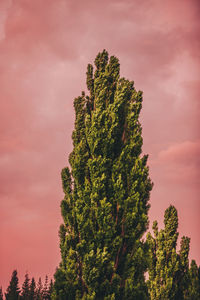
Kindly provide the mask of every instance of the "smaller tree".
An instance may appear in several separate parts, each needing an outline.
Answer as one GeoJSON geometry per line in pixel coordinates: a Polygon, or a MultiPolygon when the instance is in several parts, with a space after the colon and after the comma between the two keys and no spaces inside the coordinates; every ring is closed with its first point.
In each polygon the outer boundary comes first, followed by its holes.
{"type": "Polygon", "coordinates": [[[24,300],[29,300],[30,296],[30,286],[29,282],[30,280],[27,272],[25,275],[25,279],[23,284],[22,286],[21,299],[24,300]]]}
{"type": "Polygon", "coordinates": [[[36,285],[35,280],[33,277],[30,284],[30,297],[29,295],[30,299],[31,300],[35,300],[36,298],[36,285]]]}
{"type": "Polygon", "coordinates": [[[43,299],[43,287],[41,277],[40,277],[38,281],[38,282],[36,290],[36,300],[39,300],[43,299]]]}
{"type": "Polygon", "coordinates": [[[158,232],[158,225],[157,221],[154,221],[152,230],[153,228],[154,238],[149,232],[147,236],[147,241],[149,245],[149,266],[148,270],[149,274],[148,287],[149,289],[150,299],[155,300],[178,299],[182,300],[184,296],[184,292],[187,288],[187,284],[188,266],[189,264],[188,259],[190,238],[184,237],[181,240],[181,248],[179,253],[176,252],[178,234],[177,230],[178,226],[178,218],[177,211],[175,207],[171,205],[165,212],[164,219],[164,223],[165,227],[158,232]]]}
{"type": "Polygon", "coordinates": [[[177,299],[185,299],[185,294],[187,293],[189,286],[189,260],[188,258],[190,246],[190,239],[187,237],[183,236],[181,240],[180,246],[179,257],[179,270],[177,283],[178,289],[177,296],[178,294],[177,299]]]}
{"type": "Polygon", "coordinates": [[[43,299],[48,300],[49,299],[48,296],[48,277],[46,274],[45,281],[43,291],[43,299]]]}
{"type": "Polygon", "coordinates": [[[51,279],[48,290],[48,299],[51,300],[51,296],[53,292],[53,280],[51,279]]]}
{"type": "Polygon", "coordinates": [[[200,278],[199,269],[195,261],[196,260],[192,260],[190,265],[188,281],[188,289],[185,293],[184,298],[186,300],[199,300],[200,298],[200,278]]]}
{"type": "Polygon", "coordinates": [[[20,293],[20,289],[18,285],[18,281],[17,270],[14,270],[12,274],[11,280],[9,285],[7,289],[5,294],[6,300],[18,300],[19,298],[20,293]]]}
{"type": "Polygon", "coordinates": [[[0,300],[3,300],[3,296],[2,287],[0,287],[0,300]]]}

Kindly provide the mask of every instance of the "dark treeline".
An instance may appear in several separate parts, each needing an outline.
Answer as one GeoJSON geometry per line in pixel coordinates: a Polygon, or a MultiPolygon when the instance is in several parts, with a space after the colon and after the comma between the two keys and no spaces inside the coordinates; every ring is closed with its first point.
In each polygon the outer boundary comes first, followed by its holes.
{"type": "Polygon", "coordinates": [[[25,278],[21,288],[20,290],[18,277],[17,272],[17,270],[14,270],[12,274],[10,282],[7,288],[5,294],[4,292],[5,297],[3,297],[3,292],[1,287],[0,290],[0,300],[4,300],[2,299],[9,300],[50,300],[53,289],[53,282],[51,279],[50,282],[47,275],[46,275],[44,283],[43,284],[41,279],[40,277],[37,283],[36,282],[34,278],[30,279],[28,273],[25,274],[25,278]]]}

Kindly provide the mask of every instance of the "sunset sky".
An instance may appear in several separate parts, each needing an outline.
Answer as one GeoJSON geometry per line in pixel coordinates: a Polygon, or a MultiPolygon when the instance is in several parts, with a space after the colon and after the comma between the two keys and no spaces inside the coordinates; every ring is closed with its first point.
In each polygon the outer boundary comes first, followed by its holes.
{"type": "Polygon", "coordinates": [[[43,281],[46,274],[52,277],[56,267],[60,262],[58,231],[61,222],[60,203],[63,197],[60,175],[61,169],[68,164],[68,156],[72,149],[71,135],[74,124],[73,99],[86,89],[85,78],[87,64],[92,63],[98,52],[106,49],[110,55],[118,56],[121,66],[121,75],[135,82],[136,89],[144,91],[144,99],[141,117],[144,141],[143,152],[149,154],[150,175],[154,184],[150,202],[151,206],[149,214],[151,223],[156,218],[162,228],[164,211],[172,203],[178,210],[180,236],[185,235],[191,237],[190,258],[194,258],[200,265],[200,197],[200,132],[199,128],[200,98],[200,6],[199,0],[70,0],[0,0],[0,162],[0,235],[1,239],[0,254],[0,282],[5,292],[13,270],[17,268],[21,285],[26,271],[38,281],[40,275],[43,281]]]}

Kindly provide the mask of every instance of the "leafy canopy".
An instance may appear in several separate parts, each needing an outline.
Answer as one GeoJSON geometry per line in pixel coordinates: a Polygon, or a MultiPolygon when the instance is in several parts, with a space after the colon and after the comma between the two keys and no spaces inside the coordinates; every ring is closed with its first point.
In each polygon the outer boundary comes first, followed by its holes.
{"type": "Polygon", "coordinates": [[[60,238],[61,260],[60,266],[56,272],[55,279],[54,299],[146,299],[147,293],[144,277],[144,273],[146,269],[145,252],[145,246],[141,239],[147,228],[148,222],[149,196],[152,188],[147,165],[147,155],[142,156],[142,130],[139,120],[139,116],[142,105],[142,92],[137,92],[133,82],[120,77],[120,65],[118,59],[113,56],[109,57],[105,50],[98,54],[95,60],[95,71],[92,64],[88,64],[86,81],[89,92],[87,97],[83,91],[81,96],[74,100],[75,117],[75,128],[72,134],[73,144],[73,150],[69,158],[71,169],[65,167],[62,171],[62,180],[65,197],[61,204],[61,210],[64,223],[61,225],[59,234],[60,238]]]}

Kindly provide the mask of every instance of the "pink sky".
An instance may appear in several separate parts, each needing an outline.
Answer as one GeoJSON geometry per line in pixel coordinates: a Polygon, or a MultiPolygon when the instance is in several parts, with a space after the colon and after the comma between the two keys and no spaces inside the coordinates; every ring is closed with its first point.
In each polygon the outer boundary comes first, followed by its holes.
{"type": "Polygon", "coordinates": [[[151,197],[150,221],[157,219],[161,227],[164,211],[171,203],[177,207],[179,215],[179,228],[180,236],[187,235],[191,238],[190,258],[195,258],[200,265],[200,236],[198,231],[200,227],[199,181],[200,175],[200,136],[199,132],[200,88],[199,82],[200,68],[200,20],[200,4],[198,0],[142,0],[138,1],[134,0],[75,0],[0,0],[0,7],[0,127],[1,140],[0,157],[0,220],[1,224],[0,271],[0,286],[7,287],[13,269],[17,268],[21,284],[26,271],[37,280],[40,275],[44,281],[45,274],[52,276],[60,260],[58,230],[61,222],[60,209],[60,202],[63,196],[60,175],[61,169],[68,164],[68,156],[72,149],[71,135],[74,121],[73,99],[86,89],[85,78],[87,63],[92,63],[97,53],[105,48],[112,55],[116,55],[121,61],[121,75],[135,81],[135,89],[144,91],[144,101],[141,117],[144,141],[143,153],[149,153],[150,172],[154,185],[151,197]]]}

